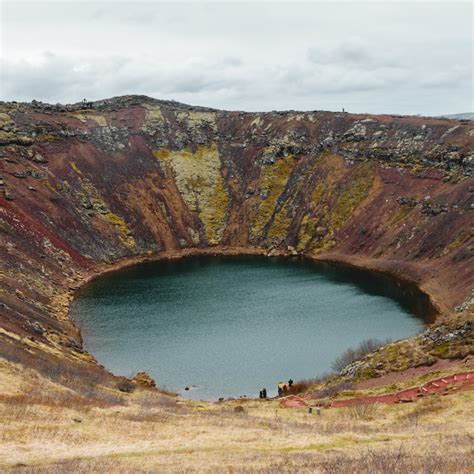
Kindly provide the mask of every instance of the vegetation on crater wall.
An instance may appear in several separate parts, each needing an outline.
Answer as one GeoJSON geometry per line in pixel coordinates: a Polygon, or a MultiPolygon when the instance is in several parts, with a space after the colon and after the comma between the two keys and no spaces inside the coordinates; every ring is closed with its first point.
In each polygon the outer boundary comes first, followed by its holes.
{"type": "Polygon", "coordinates": [[[355,209],[367,196],[373,183],[374,175],[374,168],[372,163],[366,162],[358,166],[351,176],[345,189],[336,202],[332,216],[332,223],[331,230],[334,232],[341,228],[350,217],[355,209]]]}
{"type": "MultiPolygon", "coordinates": [[[[315,175],[321,174],[321,166],[331,154],[324,152],[314,160],[304,163],[299,167],[297,172],[293,172],[291,187],[291,191],[286,194],[286,200],[278,206],[278,201],[274,215],[267,233],[267,238],[271,240],[273,244],[279,244],[286,238],[297,213],[297,209],[301,207],[301,203],[307,188],[307,183],[311,181],[315,175]]],[[[324,185],[320,183],[313,192],[309,201],[310,213],[320,202],[325,189],[324,185]]],[[[300,224],[300,236],[304,242],[306,236],[304,232],[309,230],[306,224],[309,222],[309,214],[306,212],[300,224]]],[[[313,236],[318,224],[318,220],[309,223],[313,226],[309,234],[313,236]]],[[[303,248],[309,240],[309,237],[303,245],[299,237],[299,249],[303,248]]]]}
{"type": "MultiPolygon", "coordinates": [[[[277,160],[274,164],[265,166],[262,169],[260,179],[260,186],[259,193],[263,199],[258,206],[254,209],[250,218],[250,231],[251,237],[255,238],[261,235],[265,227],[273,216],[279,198],[285,189],[295,163],[295,158],[291,155],[277,160]]],[[[272,232],[272,235],[277,235],[281,233],[279,229],[275,228],[272,232]]],[[[282,225],[289,225],[286,219],[282,215],[282,225]]]]}
{"type": "Polygon", "coordinates": [[[209,147],[202,146],[197,148],[195,153],[185,150],[177,152],[173,152],[165,148],[157,149],[153,155],[159,160],[162,166],[167,167],[173,172],[177,186],[185,203],[192,212],[197,214],[203,224],[206,238],[210,244],[214,245],[220,242],[224,232],[227,219],[227,213],[229,202],[229,197],[221,173],[221,165],[216,144],[209,147]]]}
{"type": "Polygon", "coordinates": [[[114,225],[120,233],[119,235],[119,239],[126,248],[132,249],[136,247],[135,240],[131,237],[131,233],[126,224],[124,220],[117,215],[111,212],[109,212],[103,216],[104,220],[114,225]]]}
{"type": "Polygon", "coordinates": [[[10,225],[5,220],[1,219],[0,220],[0,233],[4,233],[8,234],[12,232],[12,229],[10,225]]]}
{"type": "Polygon", "coordinates": [[[279,244],[286,237],[289,228],[293,220],[293,216],[290,211],[291,200],[287,200],[284,204],[280,209],[276,211],[271,225],[269,229],[267,234],[267,238],[272,240],[274,243],[279,244]]]}
{"type": "Polygon", "coordinates": [[[451,252],[459,248],[465,242],[471,238],[474,237],[474,228],[470,228],[472,229],[465,230],[459,233],[456,237],[443,251],[441,255],[442,256],[446,255],[451,252]]]}
{"type": "Polygon", "coordinates": [[[179,112],[176,115],[177,120],[182,123],[186,122],[187,127],[192,130],[199,129],[206,126],[210,127],[214,132],[217,131],[216,116],[217,115],[213,112],[193,111],[179,112]]]}
{"type": "Polygon", "coordinates": [[[41,133],[36,136],[35,140],[40,143],[49,143],[57,141],[61,141],[59,136],[54,134],[54,133],[49,132],[47,133],[41,133]]]}
{"type": "Polygon", "coordinates": [[[148,104],[143,104],[143,106],[146,109],[145,118],[140,128],[141,131],[150,135],[152,135],[156,132],[157,128],[161,127],[165,123],[165,119],[159,106],[152,106],[148,104]]]}
{"type": "Polygon", "coordinates": [[[79,174],[83,174],[82,173],[75,163],[76,162],[70,161],[69,164],[74,171],[79,174]]]}
{"type": "Polygon", "coordinates": [[[145,120],[147,121],[151,121],[164,122],[164,117],[162,113],[161,108],[158,106],[151,106],[147,104],[144,104],[143,107],[145,107],[146,111],[145,120]]]}
{"type": "Polygon", "coordinates": [[[308,207],[308,211],[304,216],[301,222],[298,234],[298,249],[304,249],[309,242],[314,238],[317,232],[321,218],[319,215],[311,215],[314,211],[314,209],[323,204],[323,197],[326,193],[327,198],[331,191],[328,188],[323,182],[318,182],[310,197],[308,207]]]}
{"type": "Polygon", "coordinates": [[[9,114],[2,112],[0,112],[0,127],[2,127],[6,125],[10,125],[14,123],[13,119],[9,116],[9,114]]]}
{"type": "Polygon", "coordinates": [[[89,111],[83,110],[80,112],[75,112],[73,113],[73,117],[78,119],[82,122],[86,123],[88,121],[93,121],[97,124],[102,127],[106,127],[108,126],[107,121],[104,115],[95,113],[94,111],[89,111]]]}
{"type": "Polygon", "coordinates": [[[81,203],[82,207],[89,207],[95,211],[94,216],[98,218],[102,221],[112,225],[118,233],[118,237],[123,246],[129,249],[136,249],[136,243],[125,221],[119,216],[113,213],[89,179],[79,176],[82,174],[74,163],[75,162],[70,162],[71,167],[78,175],[77,182],[81,185],[81,190],[76,192],[76,197],[81,203]]]}
{"type": "Polygon", "coordinates": [[[349,178],[344,190],[336,199],[331,213],[326,218],[328,223],[326,235],[322,239],[320,243],[317,247],[320,251],[327,250],[335,245],[333,238],[334,234],[352,217],[355,210],[365,199],[368,195],[373,183],[374,175],[374,168],[372,163],[366,162],[358,166],[349,178]]]}
{"type": "Polygon", "coordinates": [[[402,220],[410,214],[410,213],[414,208],[414,206],[408,204],[404,204],[400,207],[399,211],[394,217],[391,223],[392,224],[396,224],[402,220]]]}
{"type": "Polygon", "coordinates": [[[333,180],[327,179],[318,183],[311,195],[307,214],[303,217],[298,234],[299,241],[298,248],[303,249],[309,244],[311,250],[319,252],[332,248],[335,244],[334,235],[352,216],[354,211],[364,200],[368,195],[374,179],[374,166],[367,161],[358,166],[346,180],[342,193],[331,184],[333,180]]]}

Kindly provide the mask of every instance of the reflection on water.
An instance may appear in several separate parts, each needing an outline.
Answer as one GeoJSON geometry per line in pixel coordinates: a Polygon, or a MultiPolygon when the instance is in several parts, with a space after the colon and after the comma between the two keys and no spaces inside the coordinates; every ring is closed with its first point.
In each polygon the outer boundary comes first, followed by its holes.
{"type": "Polygon", "coordinates": [[[266,387],[270,395],[274,394],[276,383],[281,380],[313,377],[330,370],[331,362],[346,349],[368,338],[399,339],[417,333],[434,314],[427,298],[412,286],[396,282],[390,278],[337,265],[293,259],[270,259],[262,257],[202,257],[142,264],[102,277],[81,290],[73,304],[73,314],[82,331],[86,349],[114,373],[128,376],[145,369],[156,379],[157,383],[190,398],[216,399],[221,396],[258,396],[259,389],[266,387]]]}

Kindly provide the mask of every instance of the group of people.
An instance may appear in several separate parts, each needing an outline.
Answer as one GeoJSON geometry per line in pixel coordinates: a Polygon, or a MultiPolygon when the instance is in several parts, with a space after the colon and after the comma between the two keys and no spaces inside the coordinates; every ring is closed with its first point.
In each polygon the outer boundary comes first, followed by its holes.
{"type": "Polygon", "coordinates": [[[290,377],[290,379],[286,384],[282,382],[279,382],[278,385],[278,396],[282,396],[288,389],[292,387],[293,383],[293,381],[290,377]]]}
{"type": "MultiPolygon", "coordinates": [[[[290,378],[286,384],[282,382],[279,382],[277,386],[278,390],[278,396],[283,396],[286,391],[292,387],[293,383],[294,383],[292,379],[290,378]]],[[[266,388],[263,388],[259,393],[259,398],[262,399],[266,399],[267,397],[267,392],[266,388]]]]}

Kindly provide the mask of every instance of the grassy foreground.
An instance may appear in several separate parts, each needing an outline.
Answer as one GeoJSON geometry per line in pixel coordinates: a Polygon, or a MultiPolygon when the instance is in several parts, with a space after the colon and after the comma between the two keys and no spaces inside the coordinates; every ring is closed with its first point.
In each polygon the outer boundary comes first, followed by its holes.
{"type": "MultiPolygon", "coordinates": [[[[16,472],[114,472],[197,471],[235,472],[250,471],[375,472],[473,472],[473,454],[474,426],[472,413],[474,391],[467,391],[447,396],[433,396],[414,403],[326,409],[318,416],[303,409],[281,408],[279,401],[236,400],[217,403],[183,401],[152,390],[139,389],[130,394],[112,391],[85,397],[48,381],[35,372],[5,361],[0,361],[0,469],[16,472]]],[[[461,365],[449,369],[459,371],[461,365]]]]}

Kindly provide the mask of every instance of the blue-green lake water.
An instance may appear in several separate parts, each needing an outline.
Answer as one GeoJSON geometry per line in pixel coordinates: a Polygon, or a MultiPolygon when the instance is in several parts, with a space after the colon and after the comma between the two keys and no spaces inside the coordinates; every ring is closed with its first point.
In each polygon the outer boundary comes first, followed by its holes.
{"type": "Polygon", "coordinates": [[[216,399],[220,397],[258,396],[259,390],[265,386],[270,395],[275,394],[276,382],[314,377],[329,371],[332,363],[342,352],[368,338],[397,340],[421,331],[425,322],[419,316],[428,314],[427,303],[419,292],[385,277],[327,264],[290,259],[250,257],[202,257],[142,264],[97,279],[80,291],[73,304],[73,315],[82,332],[85,348],[113,373],[128,376],[145,369],[159,385],[193,399],[216,399]]]}

